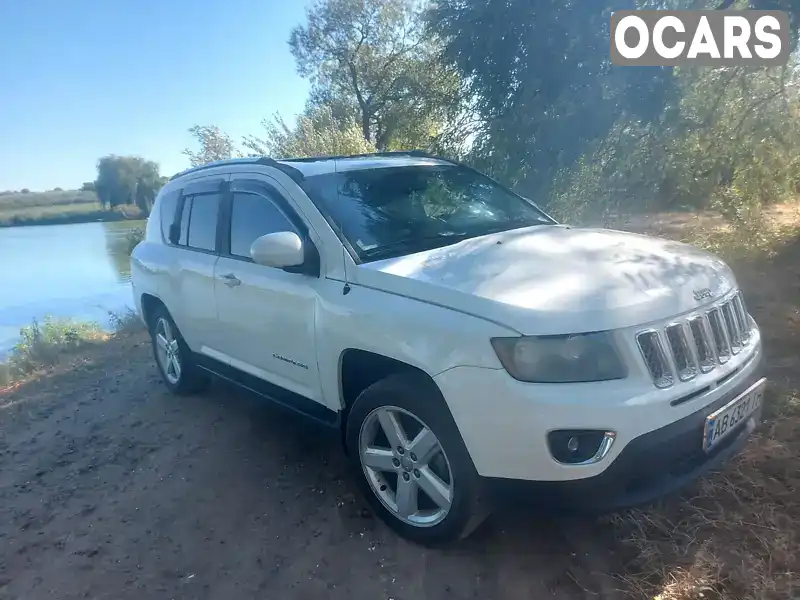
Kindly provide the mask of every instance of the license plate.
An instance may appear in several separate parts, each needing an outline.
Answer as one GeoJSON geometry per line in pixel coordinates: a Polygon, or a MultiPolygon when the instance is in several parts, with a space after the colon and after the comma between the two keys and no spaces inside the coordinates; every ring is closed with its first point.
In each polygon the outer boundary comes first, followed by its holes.
{"type": "Polygon", "coordinates": [[[766,379],[762,378],[747,390],[706,418],[704,433],[703,447],[705,451],[709,451],[720,443],[725,438],[736,430],[737,426],[741,424],[761,406],[765,387],[766,379]]]}

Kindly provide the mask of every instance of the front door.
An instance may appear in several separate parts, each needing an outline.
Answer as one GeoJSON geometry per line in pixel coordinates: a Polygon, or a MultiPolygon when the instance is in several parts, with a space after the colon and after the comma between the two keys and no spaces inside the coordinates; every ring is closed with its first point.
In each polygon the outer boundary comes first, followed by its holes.
{"type": "Polygon", "coordinates": [[[218,313],[217,346],[231,366],[319,403],[323,403],[316,358],[315,317],[320,279],[254,263],[250,257],[250,247],[254,240],[265,234],[283,231],[293,231],[303,237],[308,227],[292,208],[283,189],[270,178],[250,175],[231,180],[231,191],[225,225],[229,232],[215,269],[215,289],[218,313]]]}

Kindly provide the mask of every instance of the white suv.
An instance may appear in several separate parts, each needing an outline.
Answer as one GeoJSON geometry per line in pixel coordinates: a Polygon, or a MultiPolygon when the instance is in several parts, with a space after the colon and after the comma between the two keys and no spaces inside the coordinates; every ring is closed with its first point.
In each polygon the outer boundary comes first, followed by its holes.
{"type": "Polygon", "coordinates": [[[277,161],[260,157],[223,161],[179,173],[160,191],[143,240],[132,255],[133,288],[138,309],[151,334],[157,362],[167,386],[177,394],[198,391],[211,373],[233,381],[339,430],[363,492],[378,514],[400,534],[423,544],[466,537],[502,495],[562,508],[605,511],[647,502],[715,467],[742,447],[760,417],[765,380],[759,376],[762,352],[759,331],[746,309],[733,273],[720,259],[687,245],[628,233],[559,225],[534,204],[467,166],[417,152],[277,161]]]}

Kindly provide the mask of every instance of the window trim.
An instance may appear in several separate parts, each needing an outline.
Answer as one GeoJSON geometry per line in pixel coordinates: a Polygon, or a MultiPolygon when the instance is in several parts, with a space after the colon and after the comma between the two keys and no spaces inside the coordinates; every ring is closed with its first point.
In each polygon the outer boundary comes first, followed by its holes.
{"type": "Polygon", "coordinates": [[[224,210],[220,223],[222,232],[219,248],[221,257],[247,263],[256,264],[252,258],[231,254],[230,247],[233,197],[235,193],[246,193],[258,196],[271,203],[287,220],[301,238],[305,247],[307,260],[314,252],[319,257],[319,252],[309,235],[310,229],[307,224],[276,187],[259,179],[234,179],[230,183],[227,195],[223,204],[224,210]]]}
{"type": "Polygon", "coordinates": [[[191,210],[187,227],[187,244],[173,243],[168,239],[164,241],[169,246],[183,250],[218,256],[221,245],[221,225],[224,214],[223,209],[226,202],[229,186],[227,179],[216,177],[210,180],[206,179],[194,182],[189,182],[182,189],[178,190],[180,194],[170,228],[174,226],[180,227],[182,223],[183,209],[188,198],[196,196],[216,194],[220,196],[218,207],[215,237],[214,243],[215,247],[211,250],[193,247],[188,245],[189,227],[191,223],[191,210]]]}
{"type": "Polygon", "coordinates": [[[179,214],[181,214],[176,211],[181,204],[183,193],[181,188],[178,188],[163,194],[159,201],[158,210],[159,224],[159,228],[162,242],[167,245],[174,246],[169,239],[169,235],[165,236],[164,231],[165,220],[166,215],[163,211],[165,199],[172,195],[176,195],[175,207],[169,223],[166,227],[168,235],[177,219],[179,214]]]}

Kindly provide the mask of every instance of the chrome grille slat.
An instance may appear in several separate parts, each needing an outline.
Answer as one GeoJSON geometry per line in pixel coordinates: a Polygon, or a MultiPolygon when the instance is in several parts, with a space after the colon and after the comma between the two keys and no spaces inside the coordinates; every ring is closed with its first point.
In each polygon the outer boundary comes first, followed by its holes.
{"type": "Polygon", "coordinates": [[[692,351],[691,351],[684,327],[681,323],[674,323],[667,326],[665,330],[667,342],[673,356],[675,367],[678,377],[682,381],[687,381],[693,379],[697,374],[697,369],[692,351]]]}
{"type": "Polygon", "coordinates": [[[729,301],[722,304],[720,308],[723,320],[726,326],[726,331],[733,355],[738,354],[742,347],[740,330],[738,322],[733,310],[732,301],[729,301]]]}
{"type": "Polygon", "coordinates": [[[671,367],[658,332],[654,330],[649,330],[637,334],[637,343],[650,373],[656,386],[660,388],[665,388],[671,386],[674,381],[671,367]]]}
{"type": "Polygon", "coordinates": [[[716,307],[708,311],[707,314],[709,321],[717,359],[720,364],[726,363],[731,358],[731,350],[730,343],[720,308],[716,307]]]}
{"type": "Polygon", "coordinates": [[[750,320],[745,308],[742,293],[738,292],[733,301],[734,303],[735,311],[738,316],[741,327],[742,339],[745,345],[749,341],[750,335],[750,320]]]}
{"type": "Polygon", "coordinates": [[[741,292],[737,292],[723,301],[718,301],[709,309],[671,322],[661,329],[650,329],[637,333],[636,340],[649,373],[658,388],[672,387],[676,380],[682,382],[694,379],[698,374],[711,372],[718,365],[724,364],[746,347],[752,338],[752,320],[747,312],[741,292]]]}
{"type": "Polygon", "coordinates": [[[706,319],[701,315],[696,315],[687,320],[691,331],[697,354],[697,359],[701,372],[705,373],[714,369],[716,361],[714,351],[711,342],[711,337],[706,319]]]}

